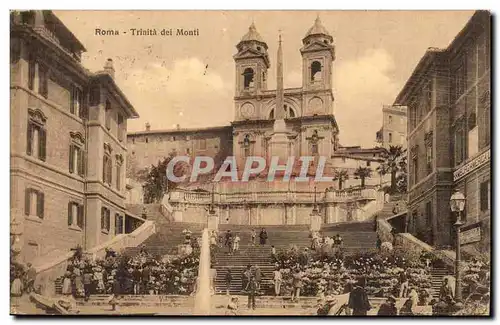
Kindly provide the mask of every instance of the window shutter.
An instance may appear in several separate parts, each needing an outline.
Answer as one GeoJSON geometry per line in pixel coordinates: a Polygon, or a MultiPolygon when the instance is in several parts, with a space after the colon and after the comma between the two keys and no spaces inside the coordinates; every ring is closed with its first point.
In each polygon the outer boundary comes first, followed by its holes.
{"type": "Polygon", "coordinates": [[[72,144],[70,144],[69,149],[69,172],[72,173],[74,172],[74,162],[73,164],[74,158],[74,145],[72,144]]]}
{"type": "Polygon", "coordinates": [[[71,226],[73,222],[73,218],[72,211],[73,204],[74,203],[70,202],[68,204],[68,226],[71,226]]]}
{"type": "Polygon", "coordinates": [[[111,185],[112,179],[112,164],[111,159],[108,159],[108,167],[107,165],[108,171],[108,181],[107,181],[109,185],[111,185]]]}
{"type": "Polygon", "coordinates": [[[77,94],[76,93],[76,88],[73,86],[72,85],[70,100],[70,113],[73,114],[75,113],[75,102],[77,94]]]}
{"type": "Polygon", "coordinates": [[[79,151],[80,157],[79,155],[78,168],[79,169],[78,171],[79,175],[83,177],[85,174],[85,153],[81,148],[79,151]]]}
{"type": "Polygon", "coordinates": [[[117,214],[115,214],[115,234],[119,234],[119,215],[117,214]]]}
{"type": "Polygon", "coordinates": [[[27,155],[32,155],[33,129],[33,125],[32,123],[28,121],[27,130],[27,155]]]}
{"type": "Polygon", "coordinates": [[[31,189],[27,188],[25,191],[25,215],[28,216],[30,215],[31,199],[31,189]]]}
{"type": "Polygon", "coordinates": [[[104,156],[103,159],[103,182],[106,183],[106,179],[108,178],[106,178],[107,162],[107,156],[104,156]]]}
{"type": "Polygon", "coordinates": [[[29,61],[28,71],[29,75],[28,82],[28,86],[30,90],[35,90],[33,89],[34,85],[35,69],[35,62],[31,57],[29,61]]]}
{"type": "Polygon", "coordinates": [[[37,214],[39,218],[43,218],[44,216],[44,193],[40,192],[38,192],[37,195],[37,214]]]}
{"type": "Polygon", "coordinates": [[[82,205],[78,205],[78,209],[77,222],[78,227],[82,228],[83,230],[84,222],[84,206],[82,205]]]}
{"type": "Polygon", "coordinates": [[[109,233],[110,227],[110,210],[106,210],[106,229],[109,233]]]}
{"type": "Polygon", "coordinates": [[[105,224],[105,209],[103,206],[101,209],[101,230],[106,228],[104,226],[105,224]]]}
{"type": "Polygon", "coordinates": [[[46,131],[44,128],[40,128],[39,131],[39,156],[40,160],[45,161],[46,159],[46,131]]]}

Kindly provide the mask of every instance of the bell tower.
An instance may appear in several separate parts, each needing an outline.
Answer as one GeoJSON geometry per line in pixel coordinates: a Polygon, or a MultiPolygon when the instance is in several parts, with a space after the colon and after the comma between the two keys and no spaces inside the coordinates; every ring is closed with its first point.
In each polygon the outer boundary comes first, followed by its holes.
{"type": "Polygon", "coordinates": [[[248,32],[244,35],[236,47],[238,52],[234,56],[236,77],[235,84],[235,116],[236,120],[254,119],[259,118],[260,104],[257,100],[257,96],[261,95],[263,91],[267,89],[268,70],[270,66],[270,62],[267,50],[268,46],[257,31],[254,23],[252,23],[249,28],[248,32]]]}
{"type": "Polygon", "coordinates": [[[335,56],[335,51],[333,42],[333,38],[326,29],[318,16],[313,25],[306,34],[302,41],[303,46],[300,50],[303,61],[303,74],[302,72],[303,83],[305,115],[320,115],[333,114],[333,103],[334,99],[332,89],[332,67],[335,56]]]}

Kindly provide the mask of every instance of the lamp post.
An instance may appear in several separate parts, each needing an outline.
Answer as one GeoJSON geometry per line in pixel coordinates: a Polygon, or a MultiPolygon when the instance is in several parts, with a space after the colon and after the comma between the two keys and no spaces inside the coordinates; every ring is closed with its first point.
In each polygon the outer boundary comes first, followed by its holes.
{"type": "Polygon", "coordinates": [[[461,261],[461,256],[460,249],[461,243],[460,232],[460,228],[463,224],[461,217],[461,212],[464,210],[466,198],[465,198],[464,194],[456,190],[453,194],[450,199],[450,205],[452,212],[457,212],[457,219],[454,225],[456,232],[456,250],[455,273],[455,300],[458,301],[462,299],[461,273],[460,267],[461,261]]]}

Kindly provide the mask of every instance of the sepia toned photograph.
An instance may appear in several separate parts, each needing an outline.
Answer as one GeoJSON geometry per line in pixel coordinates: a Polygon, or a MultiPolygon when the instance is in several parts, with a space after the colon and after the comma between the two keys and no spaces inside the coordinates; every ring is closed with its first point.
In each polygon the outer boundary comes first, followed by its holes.
{"type": "Polygon", "coordinates": [[[10,314],[16,316],[222,316],[403,317],[491,317],[491,123],[492,14],[486,10],[451,11],[332,11],[184,11],[10,10],[10,314]]]}

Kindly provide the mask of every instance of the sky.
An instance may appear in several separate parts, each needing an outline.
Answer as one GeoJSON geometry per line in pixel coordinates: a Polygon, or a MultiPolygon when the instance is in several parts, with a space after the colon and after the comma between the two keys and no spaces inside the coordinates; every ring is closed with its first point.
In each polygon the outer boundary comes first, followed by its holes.
{"type": "Polygon", "coordinates": [[[259,33],[267,43],[271,64],[268,81],[268,89],[276,88],[276,58],[279,30],[283,37],[284,87],[300,87],[302,82],[301,41],[318,14],[323,24],[333,37],[336,54],[333,69],[334,114],[340,129],[340,144],[374,147],[375,134],[382,125],[382,105],[392,103],[428,47],[447,47],[472,16],[473,11],[56,11],[54,12],[84,45],[88,51],[82,56],[82,64],[92,71],[102,70],[106,58],[113,58],[115,70],[115,80],[141,117],[128,122],[128,131],[143,131],[148,121],[153,129],[172,129],[178,124],[183,128],[229,125],[234,118],[235,66],[232,56],[236,53],[236,45],[253,21],[259,33]],[[180,28],[199,31],[199,36],[161,36],[159,31],[180,28]],[[132,36],[130,28],[157,29],[158,36],[132,36]],[[120,36],[100,36],[95,33],[95,28],[119,30],[120,36]]]}

